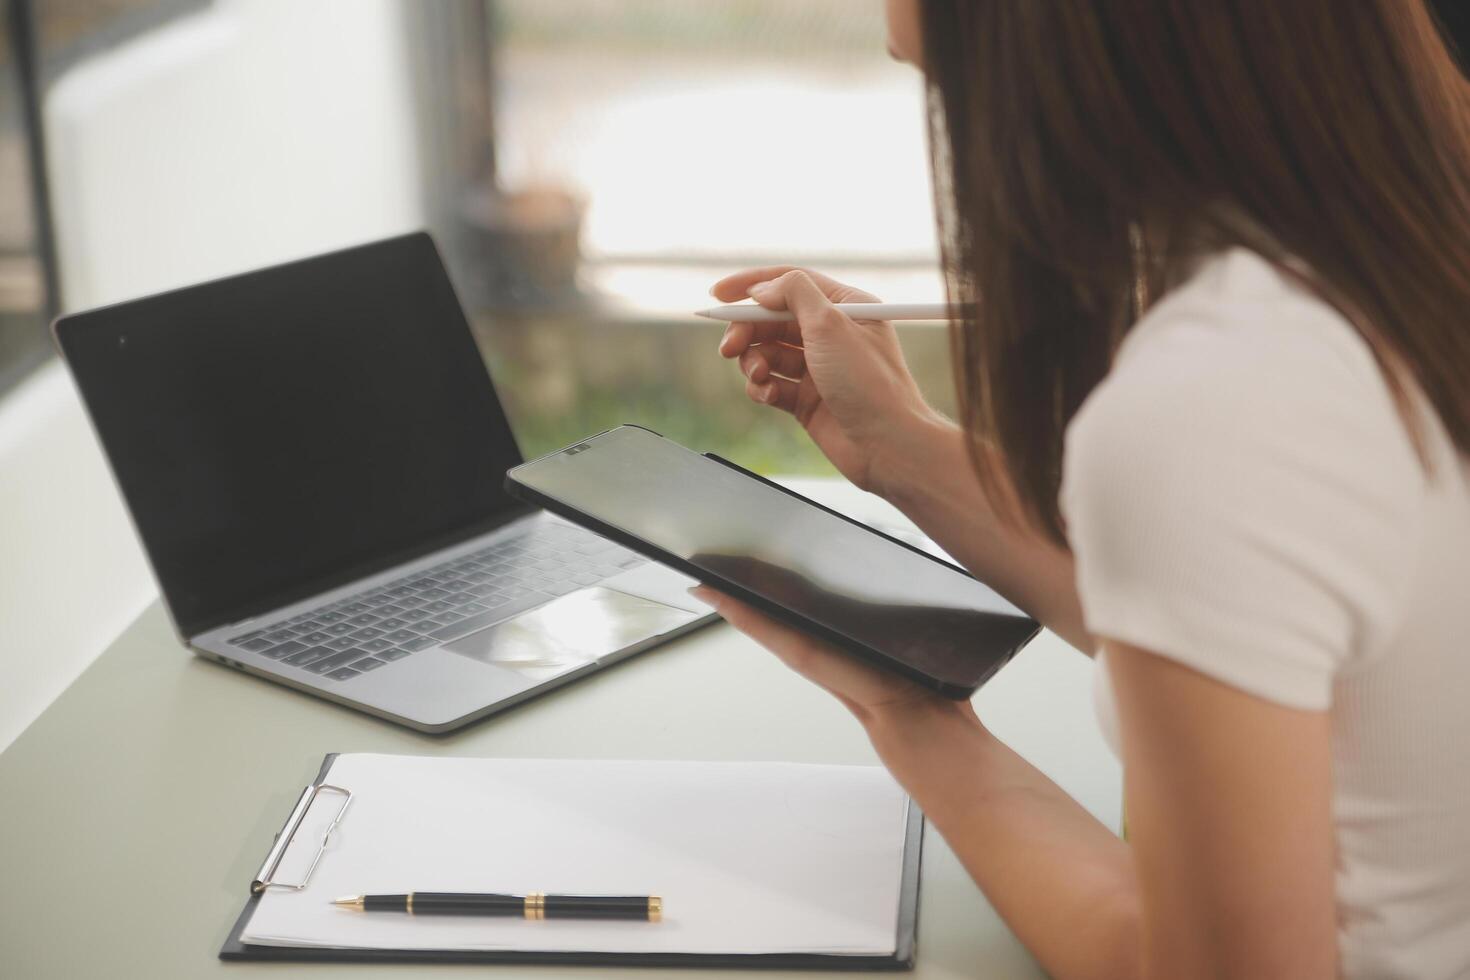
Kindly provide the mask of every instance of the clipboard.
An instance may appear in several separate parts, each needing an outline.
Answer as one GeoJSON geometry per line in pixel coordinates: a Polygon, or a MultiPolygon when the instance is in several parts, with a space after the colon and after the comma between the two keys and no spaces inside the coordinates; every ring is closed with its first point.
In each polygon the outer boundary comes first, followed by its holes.
{"type": "Polygon", "coordinates": [[[911,798],[906,813],[900,880],[900,895],[894,953],[883,955],[858,955],[807,953],[689,953],[563,952],[490,950],[367,949],[352,947],[289,947],[248,944],[240,939],[267,888],[304,888],[338,824],[350,815],[351,789],[326,782],[338,753],[327,754],[313,782],[304,788],[250,886],[250,894],[218,953],[220,960],[274,962],[552,964],[749,969],[781,969],[895,971],[912,969],[915,961],[919,887],[924,817],[911,798]],[[341,797],[335,816],[320,841],[313,861],[298,881],[279,881],[275,876],[282,856],[295,837],[313,801],[325,794],[341,797]]]}

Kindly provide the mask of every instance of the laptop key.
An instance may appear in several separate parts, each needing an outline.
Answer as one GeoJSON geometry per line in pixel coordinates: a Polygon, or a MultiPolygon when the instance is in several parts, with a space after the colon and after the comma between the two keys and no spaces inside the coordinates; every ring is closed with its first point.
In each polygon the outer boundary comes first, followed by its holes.
{"type": "Polygon", "coordinates": [[[263,630],[257,630],[252,632],[244,634],[231,638],[227,641],[231,644],[238,645],[242,645],[247,642],[261,637],[265,634],[263,630]]]}
{"type": "Polygon", "coordinates": [[[459,622],[435,630],[428,635],[438,641],[443,642],[455,639],[541,604],[547,597],[536,593],[532,593],[517,599],[505,600],[492,606],[490,611],[469,617],[459,622]]]}
{"type": "Polygon", "coordinates": [[[353,648],[357,645],[358,640],[352,636],[340,636],[330,640],[324,645],[330,649],[339,651],[353,648]]]}
{"type": "Polygon", "coordinates": [[[384,661],[379,660],[372,658],[367,658],[354,662],[350,666],[359,671],[368,671],[384,665],[384,661]]]}
{"type": "Polygon", "coordinates": [[[284,643],[286,641],[295,638],[295,630],[283,629],[266,635],[264,638],[274,644],[284,643]]]}
{"type": "Polygon", "coordinates": [[[340,636],[345,635],[354,631],[356,627],[350,623],[343,621],[330,624],[324,631],[334,636],[340,636]]]}
{"type": "Polygon", "coordinates": [[[417,622],[428,618],[432,614],[428,611],[423,609],[410,609],[402,613],[398,618],[405,620],[411,623],[417,622]]]}
{"type": "Polygon", "coordinates": [[[330,672],[326,676],[334,680],[345,680],[359,675],[360,672],[349,667],[344,667],[330,672]]]}
{"type": "Polygon", "coordinates": [[[374,653],[393,648],[393,644],[385,638],[380,637],[373,639],[367,640],[359,644],[360,648],[369,652],[374,653]]]}
{"type": "Polygon", "coordinates": [[[243,649],[255,652],[263,652],[271,648],[274,644],[263,636],[260,636],[254,639],[246,641],[237,645],[243,649]]]}
{"type": "Polygon", "coordinates": [[[382,636],[385,632],[384,629],[370,626],[356,631],[350,635],[360,640],[367,640],[382,636]]]}
{"type": "Polygon", "coordinates": [[[262,655],[275,659],[286,657],[299,652],[307,648],[306,644],[295,641],[287,641],[271,648],[270,650],[261,651],[262,655]]]}
{"type": "Polygon", "coordinates": [[[395,661],[409,655],[412,651],[395,648],[381,651],[375,653],[375,657],[386,662],[390,662],[395,661]]]}
{"type": "Polygon", "coordinates": [[[352,616],[348,622],[356,626],[363,627],[370,626],[378,622],[381,617],[373,613],[364,613],[352,616]]]}
{"type": "Polygon", "coordinates": [[[283,663],[299,666],[309,664],[324,657],[332,655],[332,651],[324,647],[316,646],[304,650],[284,659],[283,663]]]}
{"type": "Polygon", "coordinates": [[[418,638],[419,634],[410,631],[406,629],[401,629],[388,634],[384,638],[396,644],[407,642],[418,638]]]}
{"type": "Polygon", "coordinates": [[[411,640],[405,641],[398,644],[398,650],[410,653],[415,652],[431,647],[439,645],[439,641],[428,636],[416,636],[411,640]]]}
{"type": "Polygon", "coordinates": [[[315,661],[307,666],[306,669],[316,674],[325,674],[330,671],[367,655],[362,651],[354,648],[349,650],[334,652],[329,656],[315,661]]]}
{"type": "Polygon", "coordinates": [[[325,632],[319,630],[304,634],[298,637],[301,642],[313,645],[319,645],[331,639],[331,635],[325,632]]]}

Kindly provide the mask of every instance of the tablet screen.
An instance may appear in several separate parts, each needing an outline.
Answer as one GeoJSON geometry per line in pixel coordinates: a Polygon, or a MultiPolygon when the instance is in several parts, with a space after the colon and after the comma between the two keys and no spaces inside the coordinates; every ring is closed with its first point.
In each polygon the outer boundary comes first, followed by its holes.
{"type": "Polygon", "coordinates": [[[848,641],[842,645],[872,654],[953,694],[977,688],[1037,631],[1037,624],[985,585],[953,567],[909,549],[742,472],[638,427],[624,426],[511,471],[510,479],[551,500],[547,506],[574,521],[583,514],[702,572],[706,580],[730,582],[848,641]]]}

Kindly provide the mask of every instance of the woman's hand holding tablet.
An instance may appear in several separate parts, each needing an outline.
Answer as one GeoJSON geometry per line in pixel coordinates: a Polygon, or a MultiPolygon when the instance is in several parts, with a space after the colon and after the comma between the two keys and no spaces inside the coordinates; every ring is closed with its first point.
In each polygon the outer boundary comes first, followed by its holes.
{"type": "Polygon", "coordinates": [[[1038,625],[989,588],[957,568],[848,519],[719,459],[703,456],[637,426],[623,426],[510,470],[506,490],[679,570],[779,622],[952,699],[967,698],[1036,634],[1038,625]]]}

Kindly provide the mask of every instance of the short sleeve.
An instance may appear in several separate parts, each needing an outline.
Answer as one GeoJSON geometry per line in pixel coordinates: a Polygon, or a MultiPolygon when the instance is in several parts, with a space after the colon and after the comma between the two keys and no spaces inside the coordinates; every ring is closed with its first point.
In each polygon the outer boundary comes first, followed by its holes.
{"type": "Polygon", "coordinates": [[[1374,657],[1396,630],[1412,578],[1425,474],[1367,345],[1336,314],[1315,301],[1292,296],[1286,304],[1178,304],[1126,345],[1113,371],[1086,401],[1067,431],[1061,504],[1077,566],[1077,583],[1086,625],[1095,636],[1129,644],[1171,659],[1246,692],[1286,706],[1322,711],[1331,705],[1334,678],[1356,661],[1374,657]]]}

